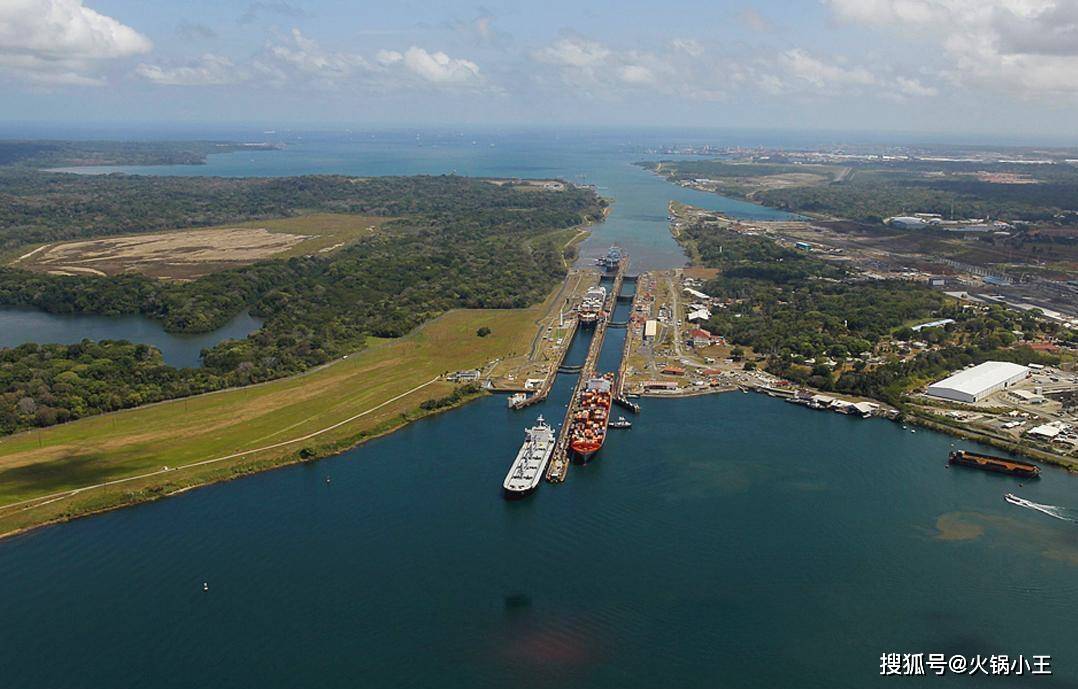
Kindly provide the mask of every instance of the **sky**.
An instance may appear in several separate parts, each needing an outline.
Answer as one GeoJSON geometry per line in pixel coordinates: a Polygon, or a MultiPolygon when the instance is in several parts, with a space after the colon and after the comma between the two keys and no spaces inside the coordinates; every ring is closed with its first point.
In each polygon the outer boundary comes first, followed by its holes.
{"type": "Polygon", "coordinates": [[[1015,135],[1032,132],[1078,144],[1078,0],[880,0],[542,1],[284,0],[0,0],[0,122],[115,122],[400,125],[448,124],[603,125],[977,133],[1015,135]]]}

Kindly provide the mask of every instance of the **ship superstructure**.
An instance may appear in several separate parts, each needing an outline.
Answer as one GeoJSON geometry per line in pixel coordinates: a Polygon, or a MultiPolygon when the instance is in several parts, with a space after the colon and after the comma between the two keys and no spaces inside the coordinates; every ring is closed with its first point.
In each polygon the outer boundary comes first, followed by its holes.
{"type": "Polygon", "coordinates": [[[611,246],[606,255],[596,259],[596,265],[603,267],[607,271],[615,271],[621,264],[626,254],[620,247],[615,246],[611,246]]]}
{"type": "Polygon", "coordinates": [[[603,286],[596,286],[588,290],[585,294],[579,308],[578,315],[579,322],[583,325],[593,325],[598,321],[602,314],[605,307],[607,295],[607,289],[603,286]]]}
{"type": "Polygon", "coordinates": [[[525,439],[502,484],[507,497],[518,497],[526,495],[534,490],[542,478],[556,444],[554,429],[546,423],[543,417],[539,416],[535,426],[525,429],[525,439]]]}

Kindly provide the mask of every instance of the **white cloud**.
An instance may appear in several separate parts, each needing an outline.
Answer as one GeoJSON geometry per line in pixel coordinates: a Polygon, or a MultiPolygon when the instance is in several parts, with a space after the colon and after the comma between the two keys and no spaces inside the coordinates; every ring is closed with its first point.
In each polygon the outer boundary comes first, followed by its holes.
{"type": "Polygon", "coordinates": [[[455,20],[444,25],[472,44],[478,46],[505,48],[511,40],[510,35],[496,28],[495,24],[496,18],[493,14],[485,11],[470,21],[455,20]]]}
{"type": "Polygon", "coordinates": [[[645,92],[691,100],[726,100],[735,92],[754,90],[770,95],[786,94],[825,95],[853,91],[863,94],[887,90],[889,98],[901,91],[904,97],[915,95],[916,91],[912,81],[902,87],[878,77],[867,67],[847,64],[839,58],[825,58],[813,55],[802,49],[791,49],[776,55],[755,55],[740,49],[736,54],[722,54],[721,45],[707,44],[695,39],[682,37],[673,40],[659,51],[617,50],[599,42],[575,35],[570,35],[534,52],[533,59],[540,64],[552,66],[563,85],[590,95],[609,99],[633,96],[645,92]]]}
{"type": "Polygon", "coordinates": [[[693,57],[699,57],[703,55],[705,51],[703,46],[699,41],[689,38],[679,38],[671,41],[671,49],[682,52],[693,57]]]}
{"type": "Polygon", "coordinates": [[[0,70],[24,80],[44,84],[92,85],[104,83],[99,71],[107,61],[128,57],[148,52],[153,47],[149,40],[134,29],[84,6],[81,0],[0,0],[0,70]]]}
{"type": "Polygon", "coordinates": [[[652,84],[655,80],[655,76],[649,68],[639,65],[626,65],[620,69],[620,77],[622,81],[631,84],[652,84]]]}
{"type": "Polygon", "coordinates": [[[599,43],[574,36],[561,39],[552,44],[535,52],[534,57],[541,62],[566,67],[591,67],[603,62],[611,55],[611,51],[599,43]]]}
{"type": "Polygon", "coordinates": [[[323,89],[358,88],[376,92],[435,86],[446,89],[459,88],[470,88],[484,83],[479,65],[469,59],[455,58],[441,51],[431,51],[414,45],[403,51],[388,49],[379,50],[370,59],[358,53],[326,49],[297,29],[293,29],[285,40],[270,44],[254,62],[251,68],[276,86],[312,86],[323,89]]]}
{"type": "Polygon", "coordinates": [[[379,63],[386,66],[392,65],[403,61],[404,57],[402,53],[392,50],[381,50],[376,54],[376,58],[379,63]]]}
{"type": "Polygon", "coordinates": [[[934,87],[925,85],[920,80],[900,76],[895,79],[895,85],[900,93],[907,96],[921,97],[938,96],[938,89],[934,87]]]}
{"type": "Polygon", "coordinates": [[[866,86],[876,84],[878,80],[871,72],[863,67],[849,67],[833,62],[829,62],[814,56],[802,49],[789,49],[780,55],[779,64],[787,73],[818,88],[828,88],[836,86],[855,85],[866,86]]]}
{"type": "Polygon", "coordinates": [[[479,68],[477,64],[465,59],[453,59],[443,52],[431,53],[419,47],[412,46],[403,54],[403,64],[411,72],[428,81],[438,83],[462,83],[473,82],[479,78],[479,68]]]}
{"type": "Polygon", "coordinates": [[[1034,97],[1062,95],[1078,97],[1078,4],[1071,0],[824,0],[841,21],[893,30],[938,44],[949,63],[945,74],[955,85],[978,89],[991,89],[1004,94],[1034,97]]]}
{"type": "Polygon", "coordinates": [[[290,44],[277,44],[269,47],[269,54],[278,61],[304,73],[315,75],[321,78],[330,79],[346,77],[367,66],[367,61],[358,54],[325,50],[315,41],[306,37],[298,28],[293,28],[290,35],[292,40],[290,44]]]}
{"type": "Polygon", "coordinates": [[[208,53],[192,64],[173,67],[164,67],[147,64],[139,64],[135,71],[137,75],[151,82],[162,85],[191,86],[222,85],[242,81],[245,77],[228,58],[208,53]]]}

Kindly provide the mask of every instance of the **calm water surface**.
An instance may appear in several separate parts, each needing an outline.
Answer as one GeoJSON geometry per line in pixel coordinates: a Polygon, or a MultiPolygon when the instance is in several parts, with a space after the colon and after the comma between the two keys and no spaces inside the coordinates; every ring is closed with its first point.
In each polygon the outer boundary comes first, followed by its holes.
{"type": "Polygon", "coordinates": [[[69,344],[86,339],[95,340],[126,340],[155,346],[161,351],[165,362],[176,367],[191,367],[200,366],[200,352],[226,339],[242,339],[260,327],[261,321],[245,313],[238,315],[222,328],[210,333],[192,335],[167,333],[159,323],[138,315],[112,317],[81,314],[52,314],[31,309],[11,308],[0,308],[0,347],[14,347],[28,342],[69,344]]]}
{"type": "MultiPolygon", "coordinates": [[[[599,458],[525,501],[502,500],[499,485],[528,425],[540,412],[558,424],[574,380],[561,375],[548,402],[515,414],[496,396],[421,422],[334,458],[202,489],[167,500],[43,529],[0,545],[0,687],[611,687],[778,687],[985,686],[984,678],[880,679],[878,667],[882,652],[1053,654],[1056,675],[991,683],[1002,686],[1078,686],[1078,524],[1006,504],[1001,496],[1010,490],[1042,504],[1078,508],[1078,482],[1057,469],[1024,486],[1008,478],[943,466],[954,439],[885,422],[813,411],[750,394],[646,401],[631,431],[613,431],[599,458]]],[[[628,165],[637,155],[614,148],[531,144],[518,158],[502,158],[470,140],[442,150],[341,141],[277,153],[219,156],[200,173],[271,174],[318,171],[403,173],[454,170],[470,174],[569,176],[582,172],[615,200],[615,214],[586,249],[597,253],[616,240],[645,268],[681,265],[666,229],[665,202],[684,193],[628,165]]],[[[599,363],[603,369],[616,367],[624,331],[611,330],[599,363]]],[[[690,193],[687,200],[730,209],[729,201],[690,193]]],[[[583,360],[587,334],[574,343],[569,361],[583,360]]]]}

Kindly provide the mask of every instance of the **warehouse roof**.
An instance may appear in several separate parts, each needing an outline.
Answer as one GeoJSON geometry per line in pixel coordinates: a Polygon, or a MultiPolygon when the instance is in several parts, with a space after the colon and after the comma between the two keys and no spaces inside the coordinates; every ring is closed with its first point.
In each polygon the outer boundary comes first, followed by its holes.
{"type": "Polygon", "coordinates": [[[1030,370],[1024,366],[1009,362],[990,361],[959,372],[930,386],[930,388],[947,388],[971,395],[975,395],[987,389],[1021,375],[1027,374],[1030,370]]]}

